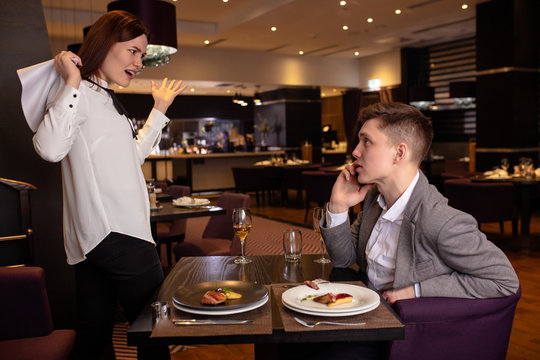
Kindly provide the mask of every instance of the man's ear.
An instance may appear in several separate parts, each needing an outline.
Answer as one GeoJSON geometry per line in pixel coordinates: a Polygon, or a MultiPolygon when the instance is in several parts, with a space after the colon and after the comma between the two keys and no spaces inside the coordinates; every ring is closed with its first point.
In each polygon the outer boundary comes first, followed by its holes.
{"type": "Polygon", "coordinates": [[[396,152],[394,158],[394,163],[398,163],[397,162],[405,159],[408,154],[408,148],[406,144],[404,143],[400,143],[396,145],[396,152]]]}

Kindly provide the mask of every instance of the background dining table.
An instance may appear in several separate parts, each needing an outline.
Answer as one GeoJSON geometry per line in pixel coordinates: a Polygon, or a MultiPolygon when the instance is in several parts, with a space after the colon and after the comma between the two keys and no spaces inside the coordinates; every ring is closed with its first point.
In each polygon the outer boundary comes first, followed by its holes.
{"type": "Polygon", "coordinates": [[[352,341],[374,341],[403,339],[405,334],[404,326],[389,305],[380,297],[380,304],[374,310],[349,317],[320,317],[294,312],[284,307],[281,301],[281,294],[288,289],[302,284],[304,280],[323,279],[333,282],[343,282],[363,286],[360,276],[355,268],[335,268],[330,264],[321,264],[313,262],[319,255],[303,255],[299,263],[286,262],[282,255],[249,256],[253,262],[249,264],[234,264],[234,257],[225,256],[207,257],[187,257],[180,260],[166,278],[159,291],[158,300],[169,302],[171,307],[171,317],[198,318],[202,316],[185,313],[174,308],[172,298],[175,291],[179,288],[210,281],[229,280],[239,280],[265,286],[269,292],[269,301],[264,306],[248,312],[229,316],[217,316],[217,318],[246,319],[254,320],[253,325],[218,325],[174,326],[169,319],[160,320],[153,328],[150,307],[145,308],[128,330],[128,345],[139,345],[149,342],[153,344],[210,344],[255,343],[255,357],[259,359],[274,358],[275,354],[273,349],[277,343],[294,343],[301,344],[352,341]],[[303,327],[294,321],[295,316],[307,321],[320,320],[330,320],[344,322],[361,321],[367,323],[363,326],[322,326],[314,328],[303,327]]]}

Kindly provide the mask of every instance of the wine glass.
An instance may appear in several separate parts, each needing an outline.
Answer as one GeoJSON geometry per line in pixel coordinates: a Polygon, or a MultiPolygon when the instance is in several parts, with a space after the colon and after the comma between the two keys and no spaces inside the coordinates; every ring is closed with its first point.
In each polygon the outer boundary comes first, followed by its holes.
{"type": "Polygon", "coordinates": [[[244,246],[245,240],[252,227],[252,219],[251,214],[249,208],[234,208],[232,215],[233,230],[235,234],[239,237],[241,244],[241,256],[236,258],[234,261],[237,264],[242,264],[251,263],[253,260],[248,259],[244,256],[244,246]]]}
{"type": "Polygon", "coordinates": [[[501,161],[501,166],[502,170],[507,171],[510,165],[509,160],[508,158],[502,158],[501,161]]]}
{"type": "Polygon", "coordinates": [[[325,257],[324,251],[325,247],[324,248],[324,243],[320,229],[320,223],[321,219],[325,216],[325,212],[323,208],[319,207],[317,207],[313,209],[313,228],[316,234],[320,237],[321,243],[321,258],[317,259],[314,260],[314,262],[323,264],[332,262],[331,261],[331,260],[325,257]]]}

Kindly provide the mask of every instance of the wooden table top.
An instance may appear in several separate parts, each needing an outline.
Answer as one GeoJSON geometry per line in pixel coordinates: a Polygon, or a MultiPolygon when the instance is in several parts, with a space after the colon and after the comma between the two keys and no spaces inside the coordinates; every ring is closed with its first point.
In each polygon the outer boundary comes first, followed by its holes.
{"type": "MultiPolygon", "coordinates": [[[[312,331],[308,328],[285,332],[282,319],[284,306],[280,307],[282,290],[309,279],[321,278],[334,282],[339,281],[356,282],[361,278],[356,270],[349,268],[343,269],[333,268],[331,264],[319,264],[312,261],[320,255],[303,255],[300,264],[286,263],[283,256],[249,256],[253,263],[241,265],[234,264],[234,257],[221,256],[213,257],[190,257],[182,258],[171,271],[165,280],[158,294],[158,300],[170,302],[173,294],[179,286],[186,286],[208,281],[223,280],[241,280],[266,285],[271,291],[270,305],[266,311],[271,311],[271,334],[251,333],[240,326],[234,335],[225,334],[220,336],[212,335],[204,336],[185,334],[185,328],[174,332],[174,328],[169,326],[164,333],[162,327],[156,328],[159,333],[152,333],[152,322],[150,310],[146,308],[128,330],[128,345],[135,345],[148,341],[151,333],[153,344],[202,344],[253,343],[257,344],[280,343],[293,343],[391,340],[404,338],[404,326],[392,310],[381,297],[379,308],[375,310],[361,315],[366,323],[364,328],[352,328],[312,331]]],[[[226,325],[212,325],[214,333],[217,327],[226,325]]]]}
{"type": "Polygon", "coordinates": [[[172,203],[164,203],[166,202],[158,204],[162,207],[158,210],[152,210],[150,216],[150,222],[170,221],[176,219],[187,218],[209,216],[224,214],[226,213],[226,210],[220,207],[216,206],[203,206],[195,208],[178,207],[173,205],[172,203]]]}

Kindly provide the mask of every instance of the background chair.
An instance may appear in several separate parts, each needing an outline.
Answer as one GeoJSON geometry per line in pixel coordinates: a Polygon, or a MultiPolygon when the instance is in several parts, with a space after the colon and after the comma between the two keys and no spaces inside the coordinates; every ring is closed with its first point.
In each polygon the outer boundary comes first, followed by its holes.
{"type": "Polygon", "coordinates": [[[316,171],[303,171],[302,176],[303,184],[306,192],[305,201],[305,215],[304,222],[307,222],[307,218],[312,202],[316,202],[319,206],[323,206],[325,202],[329,201],[333,186],[339,174],[334,172],[316,171]]]}
{"type": "Polygon", "coordinates": [[[262,202],[264,205],[264,198],[265,192],[271,187],[266,178],[266,174],[265,167],[261,166],[240,166],[232,168],[236,191],[243,193],[255,192],[257,205],[261,204],[259,194],[262,193],[262,202]]]}
{"type": "Polygon", "coordinates": [[[232,227],[232,211],[234,208],[249,207],[250,203],[250,195],[233,193],[222,193],[216,205],[226,209],[226,214],[214,216],[210,217],[209,221],[203,233],[202,238],[190,239],[185,239],[184,242],[178,244],[173,248],[177,262],[181,257],[190,256],[207,256],[230,255],[240,255],[240,241],[234,234],[232,227]]]}
{"type": "Polygon", "coordinates": [[[303,197],[304,185],[303,187],[302,172],[305,171],[317,171],[321,165],[313,165],[287,166],[283,168],[282,196],[283,202],[288,202],[288,189],[294,189],[297,193],[297,197],[296,201],[299,207],[301,205],[303,197]]]}
{"type": "Polygon", "coordinates": [[[30,211],[30,190],[36,190],[36,187],[30,184],[18,181],[2,178],[0,178],[0,220],[0,256],[0,266],[21,265],[29,265],[33,264],[33,254],[34,252],[30,211]]]}
{"type": "Polygon", "coordinates": [[[479,224],[487,222],[499,222],[502,234],[504,231],[504,221],[508,220],[512,221],[512,231],[513,235],[517,235],[518,218],[518,210],[514,200],[514,187],[512,183],[506,182],[473,182],[469,179],[451,179],[444,182],[445,195],[448,199],[450,206],[470,214],[476,219],[479,224]]]}
{"type": "Polygon", "coordinates": [[[442,360],[468,359],[505,360],[516,307],[521,295],[521,287],[516,294],[502,298],[482,299],[436,298],[420,298],[404,300],[399,300],[392,306],[405,325],[405,339],[391,342],[388,359],[393,360],[429,360],[433,359],[442,360]]]}
{"type": "Polygon", "coordinates": [[[45,284],[45,274],[42,268],[34,267],[17,267],[11,268],[5,267],[0,269],[0,359],[68,359],[72,350],[75,340],[75,330],[54,330],[45,284]]]}
{"type": "MultiPolygon", "coordinates": [[[[172,265],[172,243],[175,242],[180,243],[184,240],[186,228],[186,219],[178,219],[171,222],[157,222],[157,239],[160,244],[166,244],[166,249],[167,263],[170,268],[172,265]]],[[[190,196],[190,186],[174,185],[168,186],[168,193],[175,199],[184,196],[190,196]]]]}

